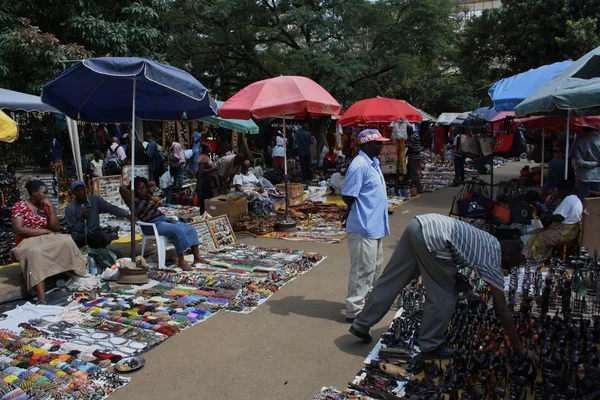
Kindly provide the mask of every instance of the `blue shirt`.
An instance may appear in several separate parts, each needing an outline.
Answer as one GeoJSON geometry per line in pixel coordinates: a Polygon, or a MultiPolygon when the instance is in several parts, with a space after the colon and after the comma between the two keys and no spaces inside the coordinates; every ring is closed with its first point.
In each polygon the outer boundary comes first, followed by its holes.
{"type": "Polygon", "coordinates": [[[195,131],[193,135],[193,143],[192,150],[200,150],[201,144],[201,134],[197,131],[195,131]]]}
{"type": "Polygon", "coordinates": [[[388,219],[387,195],[385,181],[380,168],[380,161],[376,158],[372,160],[362,151],[354,158],[348,169],[342,190],[342,195],[355,198],[346,225],[346,231],[358,233],[362,236],[371,239],[379,239],[390,233],[388,219]]]}
{"type": "Polygon", "coordinates": [[[296,133],[295,140],[297,147],[297,155],[300,157],[311,157],[311,134],[303,129],[301,129],[296,133]]]}
{"type": "Polygon", "coordinates": [[[548,170],[548,177],[544,184],[544,189],[550,191],[556,188],[558,182],[564,179],[565,163],[564,157],[553,158],[549,163],[548,170]]]}

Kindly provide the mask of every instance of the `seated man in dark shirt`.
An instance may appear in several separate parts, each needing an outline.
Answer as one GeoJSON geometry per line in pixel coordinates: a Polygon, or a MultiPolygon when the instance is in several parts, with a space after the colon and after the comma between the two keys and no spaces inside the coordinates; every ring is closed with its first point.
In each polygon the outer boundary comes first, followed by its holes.
{"type": "Polygon", "coordinates": [[[109,213],[117,217],[124,218],[130,218],[130,212],[120,208],[109,203],[99,196],[95,195],[87,195],[84,181],[74,181],[71,186],[75,199],[66,206],[65,214],[68,230],[78,247],[82,247],[87,245],[92,248],[105,248],[112,242],[112,236],[100,228],[99,213],[109,213]]]}

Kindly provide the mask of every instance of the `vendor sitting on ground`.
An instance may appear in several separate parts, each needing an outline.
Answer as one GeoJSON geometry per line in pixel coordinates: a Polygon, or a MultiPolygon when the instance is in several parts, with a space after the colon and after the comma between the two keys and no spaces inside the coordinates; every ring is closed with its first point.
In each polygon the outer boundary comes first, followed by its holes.
{"type": "Polygon", "coordinates": [[[37,304],[45,304],[45,279],[52,276],[70,271],[82,276],[88,275],[86,260],[69,235],[59,234],[60,225],[55,209],[47,197],[48,189],[42,181],[36,180],[30,180],[25,186],[30,197],[26,200],[15,203],[12,209],[12,228],[16,235],[16,247],[11,250],[11,255],[13,259],[20,262],[23,275],[26,281],[26,287],[29,292],[33,287],[37,293],[37,304]]]}
{"type": "Polygon", "coordinates": [[[111,235],[100,228],[100,213],[108,213],[120,218],[130,218],[130,213],[126,210],[120,208],[107,202],[101,197],[97,195],[87,195],[85,183],[82,181],[76,181],[71,184],[71,189],[75,199],[69,203],[65,210],[65,217],[69,233],[79,248],[87,245],[92,248],[105,248],[111,243],[112,239],[111,235]]]}
{"type": "Polygon", "coordinates": [[[337,166],[337,160],[339,156],[338,155],[335,151],[333,147],[334,146],[330,146],[328,152],[324,155],[323,162],[323,171],[326,171],[330,169],[335,169],[337,166]]]}
{"type": "MultiPolygon", "coordinates": [[[[159,204],[153,201],[152,196],[156,188],[156,183],[148,180],[142,177],[136,177],[134,181],[135,197],[135,217],[141,221],[155,224],[157,230],[159,235],[169,238],[174,244],[178,259],[178,267],[184,270],[189,270],[193,269],[187,263],[184,258],[184,254],[187,249],[191,248],[194,256],[194,264],[205,262],[201,257],[198,248],[199,242],[197,231],[192,227],[182,222],[169,220],[159,209],[159,204]]],[[[120,189],[120,194],[127,205],[131,205],[131,191],[127,185],[122,185],[120,189]]],[[[153,234],[152,228],[148,227],[142,227],[142,231],[147,235],[153,234]]]]}
{"type": "Polygon", "coordinates": [[[268,195],[265,191],[264,187],[257,177],[253,173],[249,171],[249,162],[247,161],[241,165],[241,170],[240,174],[235,175],[233,179],[234,190],[240,192],[244,192],[250,197],[254,197],[259,196],[264,197],[268,197],[268,195]]]}
{"type": "Polygon", "coordinates": [[[550,218],[552,224],[543,232],[538,233],[529,240],[524,251],[525,256],[534,259],[538,259],[542,256],[544,260],[550,257],[554,246],[574,241],[578,238],[580,230],[580,223],[583,211],[583,206],[577,195],[573,195],[574,189],[573,181],[563,180],[557,184],[558,195],[561,202],[552,215],[546,214],[541,215],[541,219],[550,218]]]}

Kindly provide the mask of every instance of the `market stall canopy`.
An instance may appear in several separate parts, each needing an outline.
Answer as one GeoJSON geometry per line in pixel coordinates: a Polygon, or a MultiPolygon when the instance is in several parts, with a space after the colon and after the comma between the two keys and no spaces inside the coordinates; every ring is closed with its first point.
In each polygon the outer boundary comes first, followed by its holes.
{"type": "Polygon", "coordinates": [[[600,46],[576,61],[551,80],[528,97],[515,108],[516,115],[520,117],[535,115],[566,115],[568,111],[575,115],[600,115],[600,46]]]}
{"type": "Polygon", "coordinates": [[[132,122],[133,100],[135,90],[135,118],[147,120],[168,120],[197,119],[216,114],[217,106],[205,87],[190,74],[174,67],[157,63],[153,61],[135,57],[105,57],[84,60],[76,63],[54,80],[45,84],[41,96],[43,102],[55,107],[70,118],[90,122],[115,123],[132,122]]]}
{"type": "Polygon", "coordinates": [[[18,126],[16,122],[10,118],[10,117],[0,110],[0,141],[10,143],[14,142],[18,137],[18,126]]]}
{"type": "MultiPolygon", "coordinates": [[[[528,130],[539,130],[544,129],[550,131],[562,131],[566,130],[567,118],[558,116],[534,116],[533,117],[519,118],[515,119],[516,123],[521,124],[528,130]]],[[[600,116],[571,116],[570,121],[570,131],[578,132],[582,130],[583,127],[591,127],[600,130],[600,116]]]]}
{"type": "Polygon", "coordinates": [[[459,113],[443,113],[438,117],[437,121],[437,125],[449,125],[461,114],[459,113]]]}
{"type": "Polygon", "coordinates": [[[343,116],[338,122],[339,125],[346,126],[367,125],[371,123],[380,123],[393,122],[402,119],[411,122],[419,122],[423,120],[421,113],[414,107],[405,101],[395,99],[379,97],[374,97],[356,102],[345,111],[343,116]]]}
{"type": "MultiPolygon", "coordinates": [[[[218,126],[225,129],[242,132],[248,134],[259,134],[259,128],[254,121],[250,119],[246,120],[234,119],[226,119],[216,116],[208,116],[210,117],[205,117],[199,120],[207,123],[218,126]]],[[[219,108],[225,103],[221,101],[216,101],[217,107],[219,108]]]]}
{"type": "Polygon", "coordinates": [[[424,121],[428,121],[437,122],[437,119],[433,116],[427,113],[419,108],[415,107],[419,112],[421,114],[423,122],[424,121]]]}
{"type": "Polygon", "coordinates": [[[308,113],[313,116],[338,115],[341,111],[341,106],[327,91],[315,82],[308,78],[300,76],[281,76],[252,83],[227,100],[219,110],[220,118],[246,120],[252,118],[258,119],[279,116],[304,116],[308,113]]]}
{"type": "Polygon", "coordinates": [[[14,111],[39,112],[44,112],[61,113],[57,109],[42,102],[40,97],[10,90],[0,88],[0,109],[8,109],[14,111]]]}
{"type": "Polygon", "coordinates": [[[513,111],[517,105],[572,64],[572,60],[565,61],[543,66],[506,78],[500,80],[493,84],[488,91],[493,103],[493,108],[498,111],[513,111]]]}
{"type": "Polygon", "coordinates": [[[459,126],[463,124],[469,117],[472,112],[466,112],[458,114],[457,114],[455,118],[450,122],[450,125],[455,126],[459,126]]]}

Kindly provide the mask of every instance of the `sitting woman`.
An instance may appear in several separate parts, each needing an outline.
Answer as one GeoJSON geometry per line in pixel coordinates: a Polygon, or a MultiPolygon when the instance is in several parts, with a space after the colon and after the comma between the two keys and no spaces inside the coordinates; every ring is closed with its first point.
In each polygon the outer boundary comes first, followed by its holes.
{"type": "Polygon", "coordinates": [[[240,192],[244,192],[249,198],[258,197],[262,197],[267,198],[269,193],[266,193],[264,187],[257,177],[253,173],[249,171],[249,164],[245,161],[241,166],[241,173],[234,176],[233,182],[234,190],[240,192]]]}
{"type": "Polygon", "coordinates": [[[27,290],[35,289],[37,293],[37,304],[45,304],[45,279],[52,276],[69,271],[72,271],[81,276],[88,275],[87,262],[70,235],[58,233],[60,226],[55,209],[47,197],[48,189],[42,181],[36,180],[30,180],[25,186],[29,195],[28,199],[14,204],[12,210],[12,227],[16,235],[16,247],[11,250],[12,259],[19,261],[26,281],[27,290]]]}
{"type": "Polygon", "coordinates": [[[557,190],[559,198],[561,202],[552,214],[544,214],[540,216],[542,220],[548,218],[552,221],[551,225],[544,231],[536,234],[528,241],[524,250],[525,256],[534,259],[546,259],[550,257],[554,246],[570,242],[578,238],[580,230],[580,222],[582,217],[583,209],[582,203],[577,196],[573,194],[574,188],[573,182],[567,180],[563,180],[557,184],[557,190]]]}
{"type": "MultiPolygon", "coordinates": [[[[156,183],[148,180],[142,177],[136,177],[134,181],[135,217],[143,222],[154,223],[159,234],[172,240],[175,247],[178,258],[178,267],[184,270],[189,270],[193,269],[187,263],[184,258],[184,254],[187,249],[191,248],[194,256],[194,264],[205,262],[201,257],[198,248],[199,242],[197,231],[192,227],[182,222],[169,220],[158,208],[160,206],[151,198],[156,188],[156,183]]],[[[131,191],[127,185],[122,185],[120,189],[120,194],[127,205],[131,206],[131,191]]],[[[149,227],[141,227],[144,234],[152,234],[153,230],[149,227]]]]}

